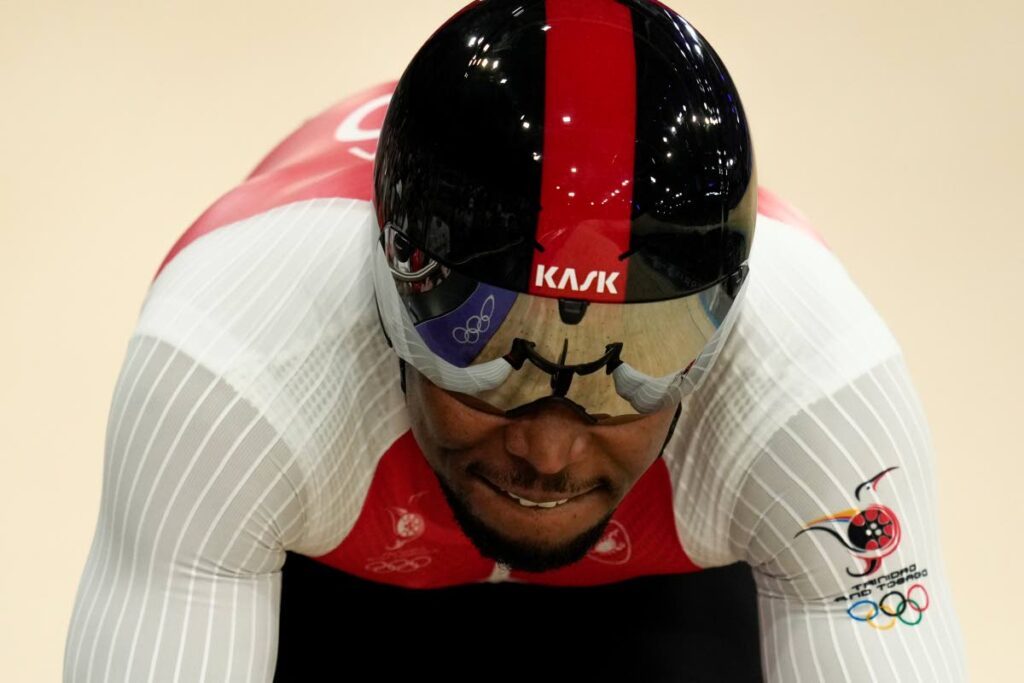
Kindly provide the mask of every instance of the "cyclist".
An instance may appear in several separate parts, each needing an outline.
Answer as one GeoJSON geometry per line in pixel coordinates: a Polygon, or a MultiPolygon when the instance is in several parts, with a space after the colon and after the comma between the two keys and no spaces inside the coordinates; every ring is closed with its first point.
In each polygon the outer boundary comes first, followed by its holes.
{"type": "MultiPolygon", "coordinates": [[[[306,122],[181,236],[153,278],[111,404],[100,514],[67,636],[64,680],[296,680],[295,629],[282,578],[294,561],[320,573],[319,602],[303,606],[304,638],[335,644],[322,656],[344,676],[364,624],[328,595],[332,581],[350,577],[417,595],[385,612],[397,634],[369,632],[397,652],[426,639],[431,653],[454,641],[443,611],[412,609],[418,596],[456,588],[611,588],[647,577],[673,577],[696,586],[700,575],[733,566],[749,568],[759,654],[753,661],[661,636],[642,658],[592,635],[566,646],[585,624],[625,637],[651,617],[621,609],[584,618],[549,591],[524,614],[479,603],[467,631],[494,631],[512,612],[519,644],[576,656],[559,678],[587,658],[634,680],[727,680],[958,681],[966,679],[962,640],[939,544],[933,456],[929,433],[897,341],[821,239],[785,204],[758,186],[749,126],[736,87],[714,49],[684,18],[653,0],[474,1],[437,29],[397,82],[370,89],[306,122]],[[675,665],[638,661],[654,650],[675,665]]],[[[740,582],[719,584],[705,600],[723,619],[744,614],[740,582]]],[[[480,676],[548,674],[526,649],[480,676]]],[[[417,663],[428,674],[451,669],[447,659],[417,663]]]]}

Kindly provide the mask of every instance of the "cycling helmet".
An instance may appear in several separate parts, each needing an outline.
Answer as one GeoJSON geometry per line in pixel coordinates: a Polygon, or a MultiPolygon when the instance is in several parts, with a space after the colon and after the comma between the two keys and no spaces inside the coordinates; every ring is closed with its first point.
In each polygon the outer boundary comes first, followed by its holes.
{"type": "Polygon", "coordinates": [[[675,403],[700,386],[734,323],[744,295],[756,213],[756,169],[747,122],[736,87],[714,49],[683,17],[652,0],[479,0],[456,13],[425,42],[401,76],[383,121],[374,168],[374,288],[382,329],[397,355],[442,389],[476,399],[470,403],[513,416],[546,398],[566,402],[590,420],[649,413],[675,403]]]}

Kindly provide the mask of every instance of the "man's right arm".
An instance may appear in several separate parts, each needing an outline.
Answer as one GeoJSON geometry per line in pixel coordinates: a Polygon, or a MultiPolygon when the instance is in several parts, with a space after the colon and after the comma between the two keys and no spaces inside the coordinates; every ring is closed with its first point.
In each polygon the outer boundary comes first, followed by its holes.
{"type": "Polygon", "coordinates": [[[758,591],[763,669],[767,682],[822,681],[962,682],[968,679],[962,635],[940,541],[934,450],[924,413],[901,353],[875,366],[841,388],[805,406],[772,434],[746,474],[733,519],[733,538],[752,570],[758,591]]]}
{"type": "Polygon", "coordinates": [[[100,509],[92,545],[82,574],[65,643],[64,683],[131,681],[272,681],[277,653],[281,576],[286,550],[302,533],[305,511],[288,476],[292,454],[269,423],[225,381],[170,344],[138,334],[132,338],[115,390],[108,421],[100,509]]]}

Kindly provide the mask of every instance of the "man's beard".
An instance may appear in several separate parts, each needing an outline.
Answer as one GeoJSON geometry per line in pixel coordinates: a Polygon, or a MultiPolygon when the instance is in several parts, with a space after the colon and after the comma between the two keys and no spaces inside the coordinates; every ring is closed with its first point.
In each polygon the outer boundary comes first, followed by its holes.
{"type": "Polygon", "coordinates": [[[448,485],[442,477],[435,472],[435,476],[460,528],[482,555],[516,570],[534,572],[542,572],[560,568],[574,563],[584,558],[587,553],[601,538],[614,513],[614,509],[610,511],[593,526],[565,543],[552,548],[514,540],[507,537],[486,525],[472,513],[466,503],[448,485]]]}

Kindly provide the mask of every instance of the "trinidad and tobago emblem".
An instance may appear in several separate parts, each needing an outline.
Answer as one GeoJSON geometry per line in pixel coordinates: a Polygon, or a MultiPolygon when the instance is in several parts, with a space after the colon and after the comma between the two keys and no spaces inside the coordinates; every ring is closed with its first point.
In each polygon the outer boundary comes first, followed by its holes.
{"type": "MultiPolygon", "coordinates": [[[[875,572],[881,567],[883,559],[895,551],[901,538],[901,527],[896,514],[885,505],[871,504],[862,509],[852,508],[823,516],[806,522],[805,526],[794,538],[807,531],[822,531],[834,537],[864,563],[864,571],[856,574],[847,567],[846,572],[853,577],[867,576],[875,572]]],[[[886,474],[899,466],[894,466],[886,469],[856,487],[854,496],[859,500],[863,490],[877,491],[877,485],[886,474]]]]}
{"type": "MultiPolygon", "coordinates": [[[[395,537],[393,544],[386,546],[387,550],[396,550],[422,536],[425,530],[425,522],[423,516],[406,508],[395,506],[388,506],[386,510],[390,516],[395,537]]],[[[425,490],[408,497],[408,504],[410,508],[418,498],[426,494],[425,490]]]]}

